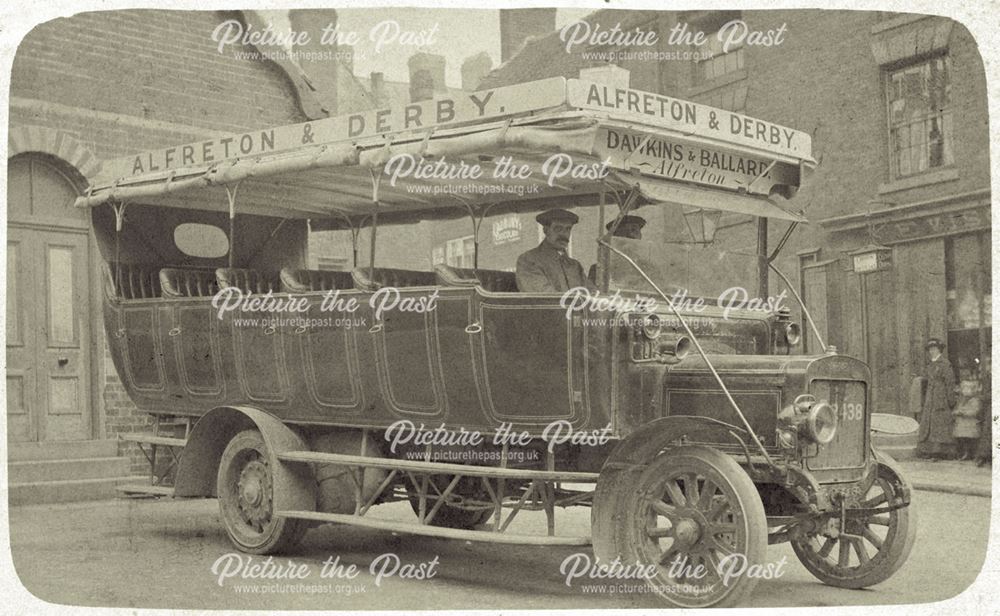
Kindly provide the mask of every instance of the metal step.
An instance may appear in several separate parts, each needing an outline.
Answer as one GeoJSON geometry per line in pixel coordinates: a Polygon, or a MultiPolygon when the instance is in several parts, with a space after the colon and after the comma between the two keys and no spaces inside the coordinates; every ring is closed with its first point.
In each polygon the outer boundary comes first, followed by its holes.
{"type": "Polygon", "coordinates": [[[158,496],[174,496],[174,486],[161,486],[151,485],[147,483],[141,483],[142,478],[134,478],[134,482],[120,484],[115,487],[116,491],[125,496],[139,496],[143,495],[158,496]]]}
{"type": "Polygon", "coordinates": [[[401,533],[462,540],[509,544],[564,546],[591,546],[591,538],[587,536],[558,536],[499,533],[492,530],[463,530],[370,518],[354,515],[327,513],[311,511],[279,511],[274,515],[281,517],[342,524],[401,533]]]}
{"type": "Polygon", "coordinates": [[[124,441],[165,446],[182,448],[186,446],[186,440],[178,438],[162,436],[150,433],[124,433],[119,435],[119,438],[124,441]]]}
{"type": "Polygon", "coordinates": [[[599,473],[556,471],[545,471],[444,463],[416,461],[388,458],[380,458],[309,451],[290,451],[277,454],[278,459],[286,462],[352,465],[373,468],[410,470],[425,473],[444,474],[505,479],[535,479],[545,481],[557,481],[583,483],[596,483],[599,473]]]}

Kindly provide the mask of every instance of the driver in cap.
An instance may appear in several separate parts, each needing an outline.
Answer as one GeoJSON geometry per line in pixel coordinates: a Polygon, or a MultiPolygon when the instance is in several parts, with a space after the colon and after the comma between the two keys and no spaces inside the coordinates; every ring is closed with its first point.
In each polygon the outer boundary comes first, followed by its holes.
{"type": "Polygon", "coordinates": [[[583,287],[593,290],[597,287],[587,278],[580,262],[567,255],[572,228],[579,220],[578,215],[563,209],[551,209],[536,215],[536,221],[543,227],[544,239],[538,246],[520,255],[517,261],[516,278],[518,288],[521,292],[536,293],[554,292],[561,293],[576,287],[583,287]]]}

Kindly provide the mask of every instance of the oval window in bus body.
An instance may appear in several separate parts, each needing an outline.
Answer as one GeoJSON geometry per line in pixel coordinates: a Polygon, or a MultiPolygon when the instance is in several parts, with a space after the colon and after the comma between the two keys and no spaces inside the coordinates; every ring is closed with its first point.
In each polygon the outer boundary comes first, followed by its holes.
{"type": "Polygon", "coordinates": [[[175,244],[185,255],[202,258],[218,258],[226,255],[229,250],[229,241],[225,232],[220,228],[212,225],[199,223],[182,223],[175,228],[174,233],[175,244]]]}

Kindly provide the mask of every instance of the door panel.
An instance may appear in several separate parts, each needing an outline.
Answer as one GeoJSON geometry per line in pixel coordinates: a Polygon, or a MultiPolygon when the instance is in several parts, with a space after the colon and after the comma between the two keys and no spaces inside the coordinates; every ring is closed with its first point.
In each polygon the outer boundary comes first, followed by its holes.
{"type": "Polygon", "coordinates": [[[20,229],[8,228],[6,321],[7,397],[7,417],[8,437],[11,442],[37,441],[37,427],[31,411],[36,406],[35,395],[35,347],[36,329],[33,325],[34,312],[28,309],[37,294],[25,285],[33,279],[29,276],[25,255],[28,248],[26,233],[20,229]]]}
{"type": "Polygon", "coordinates": [[[161,362],[162,354],[158,348],[156,332],[156,306],[152,304],[122,306],[122,317],[126,334],[121,340],[123,344],[123,356],[126,369],[126,376],[134,389],[160,391],[164,386],[161,362]]]}
{"type": "Polygon", "coordinates": [[[586,329],[581,318],[567,319],[557,300],[534,300],[515,296],[509,299],[481,299],[477,309],[483,333],[478,337],[477,366],[488,411],[495,420],[513,422],[515,426],[528,425],[542,426],[557,420],[569,421],[575,425],[586,421],[589,414],[589,402],[586,389],[586,368],[587,360],[586,329]]]}
{"type": "Polygon", "coordinates": [[[41,328],[39,351],[39,386],[38,397],[44,399],[45,412],[41,420],[41,438],[48,440],[74,440],[90,436],[89,390],[89,355],[84,341],[89,340],[89,319],[85,318],[89,312],[88,281],[88,248],[86,235],[55,232],[37,232],[41,240],[39,247],[42,253],[37,263],[45,266],[41,288],[44,297],[45,321],[41,328]]]}
{"type": "MultiPolygon", "coordinates": [[[[440,383],[440,358],[438,349],[436,315],[433,310],[423,313],[394,310],[385,314],[381,322],[375,322],[373,314],[370,322],[383,326],[381,330],[374,334],[378,373],[383,394],[392,411],[400,414],[421,416],[425,418],[444,416],[446,406],[440,383]]],[[[400,294],[405,299],[426,297],[430,292],[426,290],[401,289],[400,294]]]]}

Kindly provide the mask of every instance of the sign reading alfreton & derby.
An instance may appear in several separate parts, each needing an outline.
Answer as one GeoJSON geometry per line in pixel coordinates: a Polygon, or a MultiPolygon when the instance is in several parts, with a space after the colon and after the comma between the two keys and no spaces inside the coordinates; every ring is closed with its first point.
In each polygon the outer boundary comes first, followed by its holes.
{"type": "Polygon", "coordinates": [[[386,109],[366,111],[292,125],[270,128],[237,135],[231,135],[144,153],[131,157],[106,162],[101,175],[112,178],[125,178],[149,173],[169,171],[180,168],[208,166],[225,160],[293,150],[312,145],[366,138],[393,133],[500,118],[564,105],[566,98],[565,79],[558,77],[534,82],[418,102],[386,109]]]}
{"type": "Polygon", "coordinates": [[[811,158],[811,136],[806,133],[725,110],[664,96],[658,94],[572,79],[567,82],[568,105],[584,109],[608,112],[625,116],[633,116],[639,121],[664,127],[684,133],[767,150],[768,152],[800,158],[811,158]]]}

